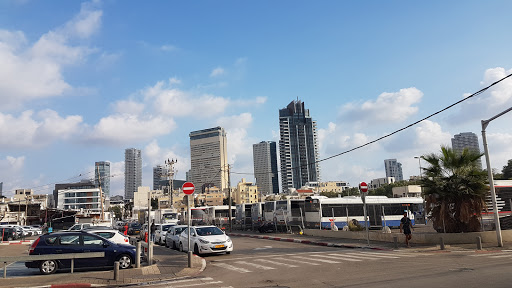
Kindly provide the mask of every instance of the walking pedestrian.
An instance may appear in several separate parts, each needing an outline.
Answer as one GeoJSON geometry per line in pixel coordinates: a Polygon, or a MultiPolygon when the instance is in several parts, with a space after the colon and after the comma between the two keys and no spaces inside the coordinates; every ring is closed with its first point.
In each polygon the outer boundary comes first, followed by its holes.
{"type": "Polygon", "coordinates": [[[155,240],[155,233],[156,229],[155,224],[153,219],[150,229],[151,235],[150,233],[151,241],[154,242],[155,240]]]}
{"type": "Polygon", "coordinates": [[[414,229],[411,221],[409,217],[408,216],[408,212],[406,211],[404,211],[403,217],[400,221],[400,233],[402,233],[402,230],[405,236],[405,242],[408,248],[409,247],[410,247],[409,241],[410,241],[412,237],[412,232],[410,231],[414,229]]]}
{"type": "Polygon", "coordinates": [[[124,235],[127,236],[128,234],[128,230],[129,226],[128,228],[128,223],[125,223],[124,228],[124,235]]]}

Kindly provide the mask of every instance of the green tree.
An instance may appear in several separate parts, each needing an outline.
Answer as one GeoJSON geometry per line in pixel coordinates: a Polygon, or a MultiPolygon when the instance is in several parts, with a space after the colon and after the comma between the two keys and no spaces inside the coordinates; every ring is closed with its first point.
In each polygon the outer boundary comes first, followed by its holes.
{"type": "Polygon", "coordinates": [[[426,202],[426,213],[433,222],[434,228],[439,232],[455,233],[480,231],[480,221],[482,212],[486,210],[485,197],[489,189],[486,184],[487,174],[477,167],[477,161],[483,154],[475,153],[465,148],[461,154],[456,153],[450,148],[441,146],[441,154],[432,154],[421,156],[428,164],[424,171],[424,176],[421,181],[423,188],[423,192],[426,202]]]}
{"type": "Polygon", "coordinates": [[[117,206],[113,206],[109,208],[109,212],[110,211],[114,213],[114,217],[117,219],[121,219],[123,218],[122,211],[121,207],[117,206]]]}
{"type": "Polygon", "coordinates": [[[508,159],[507,165],[504,166],[502,170],[502,175],[503,179],[512,179],[512,159],[510,159],[509,161],[508,159]]]}
{"type": "Polygon", "coordinates": [[[130,202],[129,202],[124,205],[124,213],[123,217],[124,219],[132,217],[132,212],[133,204],[130,202]]]}

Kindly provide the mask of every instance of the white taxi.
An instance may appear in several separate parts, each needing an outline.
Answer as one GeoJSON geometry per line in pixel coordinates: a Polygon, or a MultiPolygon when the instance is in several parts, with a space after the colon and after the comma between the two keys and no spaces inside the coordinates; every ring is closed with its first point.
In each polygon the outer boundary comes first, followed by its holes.
{"type": "MultiPolygon", "coordinates": [[[[190,243],[193,253],[197,255],[205,254],[222,253],[230,254],[233,250],[233,244],[231,239],[222,230],[215,226],[192,226],[190,232],[190,243]]],[[[189,251],[188,244],[188,227],[179,235],[179,247],[180,251],[189,251]]]]}

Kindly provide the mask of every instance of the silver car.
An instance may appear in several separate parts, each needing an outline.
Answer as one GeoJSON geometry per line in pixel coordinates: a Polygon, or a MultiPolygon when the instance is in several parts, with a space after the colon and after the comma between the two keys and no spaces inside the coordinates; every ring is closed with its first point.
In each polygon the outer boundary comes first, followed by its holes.
{"type": "Polygon", "coordinates": [[[187,228],[189,226],[185,225],[176,225],[171,227],[170,227],[166,234],[165,241],[165,246],[169,248],[170,247],[174,249],[178,249],[179,241],[179,236],[183,230],[187,228]]]}

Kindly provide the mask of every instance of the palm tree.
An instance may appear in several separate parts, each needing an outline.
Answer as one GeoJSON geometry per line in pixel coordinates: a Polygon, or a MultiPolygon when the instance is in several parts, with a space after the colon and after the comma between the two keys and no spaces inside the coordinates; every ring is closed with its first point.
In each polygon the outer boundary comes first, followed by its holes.
{"type": "Polygon", "coordinates": [[[434,153],[420,157],[430,164],[424,169],[424,176],[421,181],[423,188],[423,192],[426,202],[426,213],[433,222],[433,226],[438,232],[455,233],[480,231],[481,227],[480,221],[482,212],[486,210],[485,197],[489,190],[486,184],[487,174],[477,166],[477,160],[483,155],[476,152],[465,149],[461,153],[457,153],[450,148],[442,146],[440,156],[434,153]]]}

